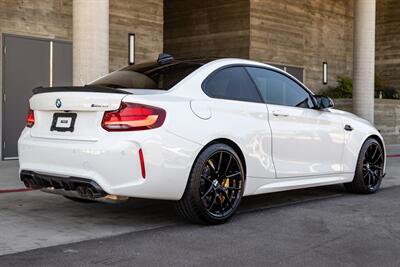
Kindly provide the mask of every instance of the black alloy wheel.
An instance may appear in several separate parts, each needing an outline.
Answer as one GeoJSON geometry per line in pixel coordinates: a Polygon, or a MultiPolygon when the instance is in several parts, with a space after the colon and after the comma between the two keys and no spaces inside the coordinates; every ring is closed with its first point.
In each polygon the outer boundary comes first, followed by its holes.
{"type": "Polygon", "coordinates": [[[180,214],[190,221],[198,223],[215,224],[223,223],[230,219],[236,211],[240,203],[244,190],[244,172],[242,163],[236,152],[230,147],[224,144],[213,144],[205,149],[198,157],[195,162],[183,197],[177,204],[177,208],[180,214]]]}
{"type": "Polygon", "coordinates": [[[355,175],[354,180],[350,183],[345,184],[346,189],[352,192],[359,193],[364,193],[366,194],[375,193],[380,187],[384,174],[385,155],[381,146],[375,139],[370,138],[366,141],[361,149],[358,160],[355,175]]]}
{"type": "Polygon", "coordinates": [[[379,145],[380,144],[372,143],[368,148],[364,156],[363,162],[362,173],[365,185],[372,191],[381,181],[383,174],[384,158],[383,153],[379,145]]]}
{"type": "Polygon", "coordinates": [[[210,216],[219,218],[223,218],[226,214],[230,214],[237,206],[241,197],[242,183],[242,174],[238,160],[228,151],[221,150],[214,153],[207,161],[204,165],[201,176],[200,194],[203,204],[210,216]]]}

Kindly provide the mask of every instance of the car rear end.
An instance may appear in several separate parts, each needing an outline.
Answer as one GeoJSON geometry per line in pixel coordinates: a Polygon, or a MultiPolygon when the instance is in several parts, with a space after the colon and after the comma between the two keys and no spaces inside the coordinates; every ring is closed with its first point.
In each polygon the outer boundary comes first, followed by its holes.
{"type": "Polygon", "coordinates": [[[26,126],[21,135],[18,144],[21,180],[30,188],[52,190],[66,194],[70,192],[77,193],[80,197],[94,199],[109,196],[119,196],[177,200],[182,196],[194,157],[201,148],[196,144],[168,131],[167,125],[177,119],[168,116],[168,110],[171,105],[182,105],[182,109],[190,109],[189,101],[182,99],[177,100],[166,91],[158,90],[124,90],[92,86],[83,87],[39,89],[30,100],[30,109],[26,126]]]}

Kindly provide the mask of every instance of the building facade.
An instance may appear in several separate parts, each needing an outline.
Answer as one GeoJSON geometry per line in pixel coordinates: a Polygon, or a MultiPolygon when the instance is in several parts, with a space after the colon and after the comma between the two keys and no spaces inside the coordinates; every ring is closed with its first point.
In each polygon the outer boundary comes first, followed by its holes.
{"type": "MultiPolygon", "coordinates": [[[[342,76],[353,77],[353,41],[354,1],[342,0],[284,1],[264,0],[238,0],[234,1],[226,0],[211,1],[181,0],[170,0],[165,2],[164,13],[164,51],[179,57],[206,56],[225,57],[242,57],[277,65],[298,67],[304,70],[304,82],[312,89],[316,91],[335,85],[338,77],[342,76]],[[324,61],[328,63],[329,72],[327,85],[322,83],[322,65],[324,61]]],[[[376,6],[376,73],[378,78],[383,81],[385,85],[400,89],[400,2],[395,0],[379,0],[376,6]]]]}
{"type": "Polygon", "coordinates": [[[304,72],[304,82],[315,91],[327,86],[322,83],[322,63],[327,61],[329,68],[328,84],[335,84],[337,76],[341,75],[352,76],[353,24],[353,1],[343,0],[285,1],[263,0],[240,0],[236,1],[222,0],[217,1],[175,0],[165,2],[165,26],[164,49],[174,55],[186,57],[191,56],[241,57],[282,66],[301,68],[304,72]]]}
{"type": "MultiPolygon", "coordinates": [[[[304,82],[315,91],[327,86],[322,83],[322,63],[327,61],[329,68],[328,85],[334,85],[339,75],[352,76],[353,44],[353,25],[354,1],[340,0],[288,1],[260,0],[220,0],[216,1],[178,0],[165,1],[161,0],[109,0],[109,52],[110,72],[127,64],[127,33],[136,33],[136,63],[155,59],[159,53],[164,51],[178,57],[204,56],[217,57],[233,57],[248,58],[277,65],[298,67],[304,69],[304,82]]],[[[51,0],[47,1],[21,0],[5,0],[0,3],[0,33],[10,33],[25,36],[52,38],[72,41],[72,0],[51,0]]],[[[376,73],[389,86],[400,88],[400,51],[398,41],[400,37],[400,2],[395,0],[379,0],[377,4],[376,57],[376,73]]]]}
{"type": "MultiPolygon", "coordinates": [[[[109,0],[109,48],[110,72],[128,64],[127,57],[128,44],[127,39],[128,33],[135,33],[137,45],[136,50],[136,58],[138,62],[153,60],[163,49],[163,27],[164,23],[163,8],[163,1],[157,0],[109,0]]],[[[50,0],[46,1],[24,0],[4,0],[0,2],[0,33],[6,33],[24,36],[38,37],[59,39],[72,42],[73,30],[72,8],[73,4],[73,0],[50,0]]]]}
{"type": "Polygon", "coordinates": [[[377,10],[376,49],[376,70],[377,76],[381,79],[385,86],[393,87],[400,90],[400,1],[392,0],[382,0],[377,2],[377,10]]]}

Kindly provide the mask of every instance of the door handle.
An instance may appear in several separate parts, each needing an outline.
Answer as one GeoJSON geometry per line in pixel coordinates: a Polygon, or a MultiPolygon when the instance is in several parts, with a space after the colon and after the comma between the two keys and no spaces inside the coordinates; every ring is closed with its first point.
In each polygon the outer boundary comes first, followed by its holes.
{"type": "Polygon", "coordinates": [[[348,131],[352,131],[355,129],[350,125],[345,125],[344,130],[348,131]]]}
{"type": "Polygon", "coordinates": [[[275,116],[280,117],[288,117],[289,115],[290,114],[283,112],[285,111],[276,110],[278,111],[274,111],[271,113],[275,116]]]}

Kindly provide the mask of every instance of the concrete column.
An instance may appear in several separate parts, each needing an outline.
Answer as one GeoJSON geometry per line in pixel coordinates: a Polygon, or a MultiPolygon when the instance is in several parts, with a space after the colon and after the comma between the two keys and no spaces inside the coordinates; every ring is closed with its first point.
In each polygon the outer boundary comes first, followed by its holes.
{"type": "Polygon", "coordinates": [[[109,0],[73,0],[73,83],[77,86],[86,84],[108,73],[109,71],[109,0]]]}
{"type": "Polygon", "coordinates": [[[354,29],[354,43],[353,76],[353,112],[363,118],[366,119],[372,123],[374,122],[374,87],[375,65],[375,38],[376,4],[376,0],[355,0],[354,29]]]}

